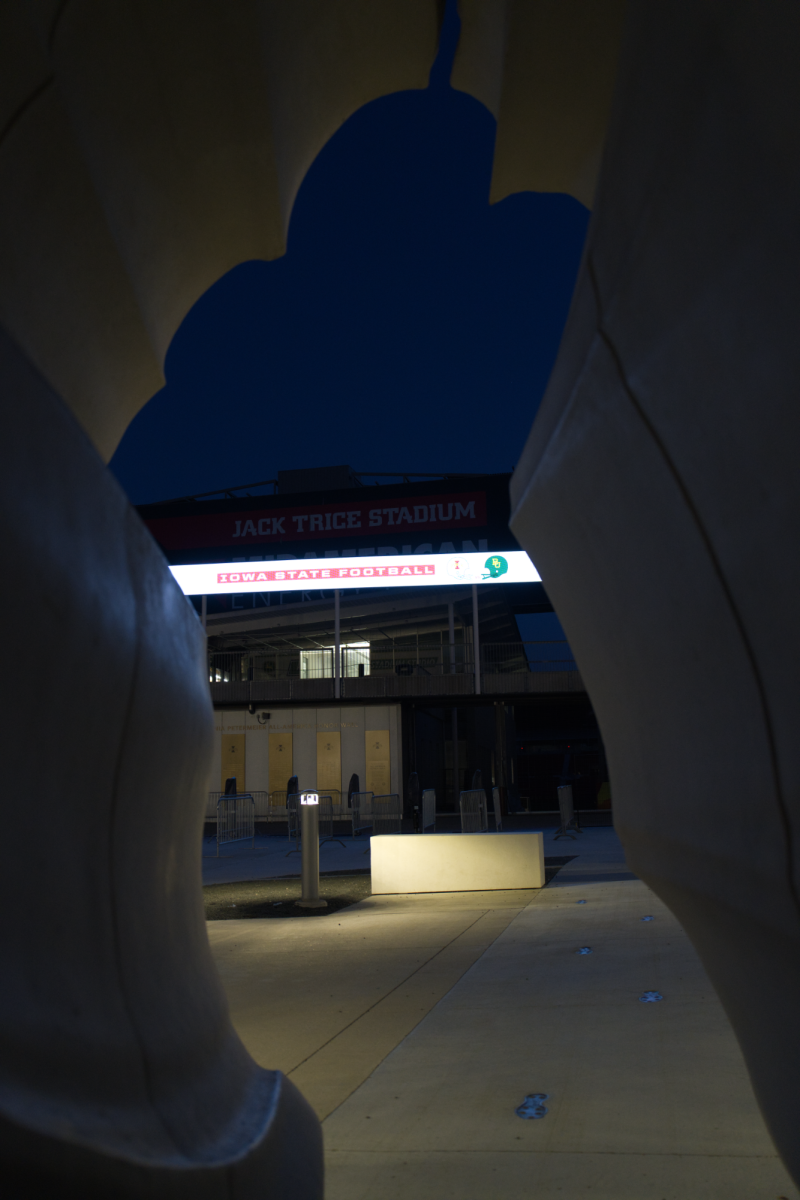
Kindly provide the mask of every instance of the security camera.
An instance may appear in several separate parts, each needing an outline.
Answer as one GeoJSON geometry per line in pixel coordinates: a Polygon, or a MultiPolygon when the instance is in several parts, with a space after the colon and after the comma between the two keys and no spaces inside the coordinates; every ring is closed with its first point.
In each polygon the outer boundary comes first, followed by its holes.
{"type": "Polygon", "coordinates": [[[253,703],[248,704],[248,713],[252,715],[256,714],[257,706],[253,703]]]}

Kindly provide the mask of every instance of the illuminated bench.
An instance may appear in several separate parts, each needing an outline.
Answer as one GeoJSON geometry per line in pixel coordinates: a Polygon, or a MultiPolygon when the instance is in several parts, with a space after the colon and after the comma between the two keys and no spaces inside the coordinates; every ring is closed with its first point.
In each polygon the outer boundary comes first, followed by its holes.
{"type": "Polygon", "coordinates": [[[385,835],[371,837],[372,895],[402,893],[522,889],[542,888],[545,882],[543,843],[543,833],[479,834],[438,834],[433,836],[385,835]]]}

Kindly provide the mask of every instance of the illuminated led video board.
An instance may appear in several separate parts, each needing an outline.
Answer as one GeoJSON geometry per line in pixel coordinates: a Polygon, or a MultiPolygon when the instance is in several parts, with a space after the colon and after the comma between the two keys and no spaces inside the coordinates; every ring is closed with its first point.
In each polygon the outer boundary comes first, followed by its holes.
{"type": "Polygon", "coordinates": [[[296,559],[272,562],[175,565],[169,567],[183,592],[188,595],[238,594],[294,591],[379,588],[413,586],[451,586],[461,584],[499,584],[540,582],[540,576],[525,551],[506,551],[492,554],[483,551],[458,554],[403,555],[326,559],[296,559]]]}

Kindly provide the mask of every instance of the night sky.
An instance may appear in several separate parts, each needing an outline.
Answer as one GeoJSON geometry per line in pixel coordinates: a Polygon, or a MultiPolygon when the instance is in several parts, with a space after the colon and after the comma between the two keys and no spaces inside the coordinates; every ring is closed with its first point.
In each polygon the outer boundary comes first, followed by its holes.
{"type": "Polygon", "coordinates": [[[172,342],[166,361],[166,384],[132,422],[110,466],[134,503],[149,502],[274,477],[280,469],[347,463],[358,471],[507,471],[514,467],[543,393],[558,347],[586,231],[588,211],[568,196],[519,193],[490,208],[488,201],[495,121],[479,102],[450,88],[447,82],[457,34],[457,16],[449,3],[441,50],[427,90],[392,94],[359,110],[324,147],[305,178],[292,214],[287,254],[277,261],[243,263],[217,282],[193,307],[172,342]]]}

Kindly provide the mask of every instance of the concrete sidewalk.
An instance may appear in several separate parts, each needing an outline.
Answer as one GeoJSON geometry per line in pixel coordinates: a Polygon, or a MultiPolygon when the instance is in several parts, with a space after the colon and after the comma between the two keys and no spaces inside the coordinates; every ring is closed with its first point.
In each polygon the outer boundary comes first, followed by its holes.
{"type": "Polygon", "coordinates": [[[378,897],[319,920],[224,921],[209,924],[209,935],[239,1033],[258,1062],[283,1069],[296,1081],[324,1120],[329,1200],[523,1200],[558,1200],[583,1194],[598,1200],[800,1200],[770,1142],[727,1020],[689,943],[674,918],[627,869],[613,830],[591,830],[572,842],[546,837],[546,855],[578,854],[543,891],[378,897]],[[548,1093],[546,1118],[521,1121],[513,1110],[532,1092],[548,1093]],[[663,993],[659,1003],[640,1003],[644,991],[663,993]]]}

